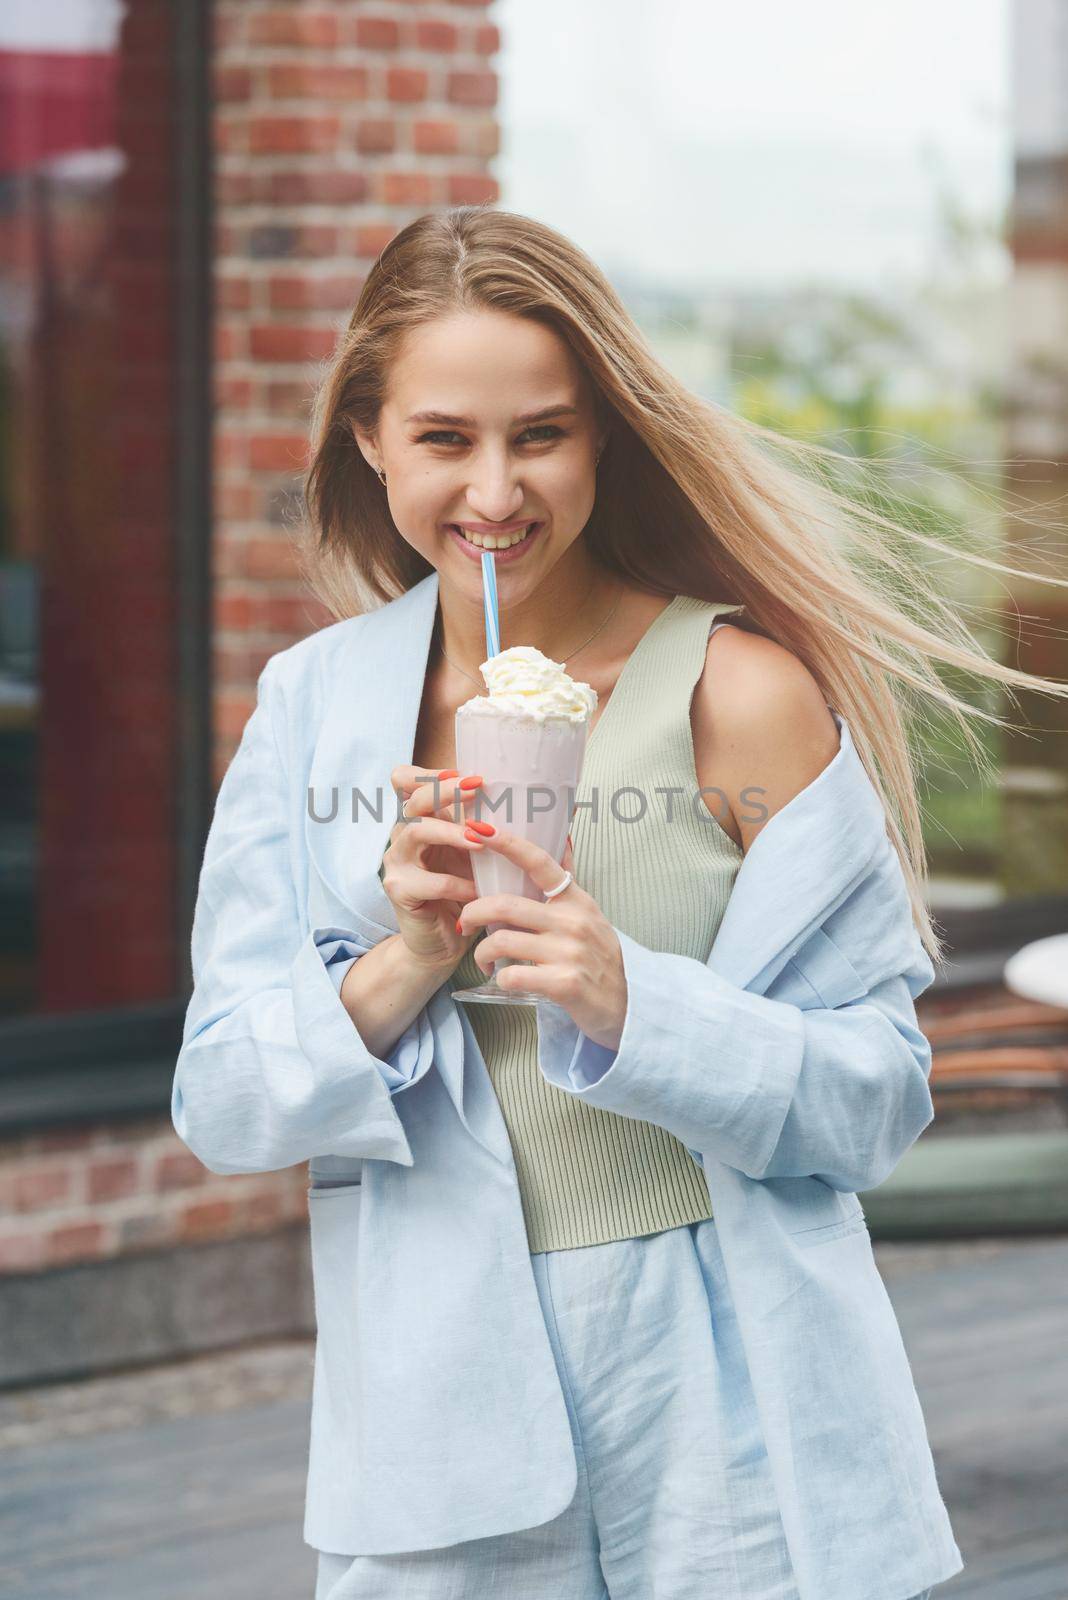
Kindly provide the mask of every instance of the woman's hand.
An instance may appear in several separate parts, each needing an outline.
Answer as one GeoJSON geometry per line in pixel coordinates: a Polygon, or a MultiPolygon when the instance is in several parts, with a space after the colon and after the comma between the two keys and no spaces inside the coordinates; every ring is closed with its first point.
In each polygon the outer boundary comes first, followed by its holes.
{"type": "MultiPolygon", "coordinates": [[[[520,895],[500,894],[473,899],[463,907],[456,926],[466,935],[489,923],[510,924],[488,934],[478,946],[474,961],[489,974],[496,959],[505,957],[534,962],[534,966],[503,967],[495,979],[503,991],[513,987],[529,990],[561,1006],[589,1039],[613,1050],[619,1047],[627,1009],[627,987],[619,938],[593,898],[573,881],[557,898],[540,902],[520,895]]],[[[486,849],[497,850],[524,870],[542,892],[557,886],[565,871],[574,871],[570,840],[561,864],[533,842],[499,830],[486,840],[486,849]]]]}
{"type": "Polygon", "coordinates": [[[395,767],[390,777],[395,793],[404,797],[401,819],[393,827],[383,859],[382,885],[396,913],[400,936],[412,957],[418,964],[452,970],[465,953],[469,942],[455,930],[458,910],[477,896],[470,864],[470,855],[484,846],[466,833],[465,810],[479,792],[480,774],[464,779],[454,770],[430,773],[409,764],[395,767]]]}

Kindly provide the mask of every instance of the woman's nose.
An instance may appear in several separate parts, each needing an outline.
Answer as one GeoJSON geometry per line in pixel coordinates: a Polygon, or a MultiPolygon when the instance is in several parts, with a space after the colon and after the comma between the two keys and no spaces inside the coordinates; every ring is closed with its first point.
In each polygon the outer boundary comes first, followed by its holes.
{"type": "Polygon", "coordinates": [[[522,509],[524,494],[515,465],[506,460],[493,464],[487,463],[470,481],[466,496],[472,519],[490,522],[505,521],[522,509]]]}

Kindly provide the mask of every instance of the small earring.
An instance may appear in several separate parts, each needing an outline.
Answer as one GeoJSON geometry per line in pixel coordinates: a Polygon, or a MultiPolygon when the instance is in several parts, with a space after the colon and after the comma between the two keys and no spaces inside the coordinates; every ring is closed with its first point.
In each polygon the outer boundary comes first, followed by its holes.
{"type": "Polygon", "coordinates": [[[379,467],[376,472],[385,487],[387,479],[385,471],[379,467]]]}

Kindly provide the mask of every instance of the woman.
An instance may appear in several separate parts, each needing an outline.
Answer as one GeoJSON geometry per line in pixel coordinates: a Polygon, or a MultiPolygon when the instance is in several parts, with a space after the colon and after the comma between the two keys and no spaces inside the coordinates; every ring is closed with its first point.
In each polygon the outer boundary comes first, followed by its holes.
{"type": "Polygon", "coordinates": [[[883,522],[760,449],[757,429],[689,395],[655,360],[597,267],[543,224],[489,208],[461,208],[405,227],[372,268],[320,396],[307,497],[319,529],[313,580],[340,620],[267,663],[256,708],[220,791],[201,876],[193,943],[195,985],[175,1080],[174,1127],[212,1171],[266,1171],[309,1159],[317,1344],[305,1539],[320,1552],[317,1600],[384,1595],[795,1600],[917,1600],[961,1568],[899,1334],[875,1267],[857,1191],[880,1183],[930,1119],[929,1054],[912,1002],[931,980],[939,947],[924,904],[920,823],[900,700],[905,689],[974,715],[941,684],[933,662],[1064,694],[978,654],[950,609],[930,593],[924,625],[859,576],[839,547],[846,533],[892,565],[883,522]],[[484,689],[480,547],[495,539],[503,646],[531,644],[598,691],[581,800],[563,864],[476,814],[480,775],[455,769],[455,708],[484,689]],[[546,899],[476,895],[470,857],[494,849],[524,866],[546,899]],[[537,1007],[461,1006],[450,997],[506,956],[537,1007]]]}

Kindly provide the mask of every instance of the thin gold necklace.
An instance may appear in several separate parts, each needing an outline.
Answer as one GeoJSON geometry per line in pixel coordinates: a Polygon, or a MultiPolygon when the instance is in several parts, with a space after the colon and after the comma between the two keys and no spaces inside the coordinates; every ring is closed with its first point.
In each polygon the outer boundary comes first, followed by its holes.
{"type": "MultiPolygon", "coordinates": [[[[621,588],[614,604],[607,615],[589,637],[575,650],[562,660],[561,665],[565,666],[601,632],[615,613],[622,598],[623,589],[621,588]]],[[[480,679],[475,677],[452,660],[445,650],[439,627],[441,617],[439,612],[435,622],[435,632],[439,649],[446,660],[452,667],[484,690],[486,684],[480,679]]]]}

